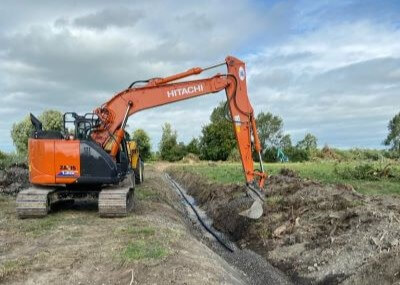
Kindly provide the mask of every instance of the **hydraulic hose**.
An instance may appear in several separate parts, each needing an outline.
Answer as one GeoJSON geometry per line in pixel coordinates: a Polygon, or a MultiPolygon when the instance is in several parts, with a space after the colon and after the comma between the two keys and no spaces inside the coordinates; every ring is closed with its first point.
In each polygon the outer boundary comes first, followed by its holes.
{"type": "Polygon", "coordinates": [[[224,248],[231,252],[234,252],[234,249],[227,245],[211,228],[205,223],[196,209],[192,203],[188,200],[186,196],[180,188],[180,185],[175,182],[168,174],[165,174],[165,175],[169,181],[173,184],[185,201],[191,208],[195,214],[198,220],[205,230],[211,234],[224,248]]]}

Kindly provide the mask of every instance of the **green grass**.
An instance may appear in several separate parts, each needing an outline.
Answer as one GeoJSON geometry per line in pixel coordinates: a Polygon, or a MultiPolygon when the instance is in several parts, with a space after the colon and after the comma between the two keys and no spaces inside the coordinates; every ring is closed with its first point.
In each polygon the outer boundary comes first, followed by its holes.
{"type": "MultiPolygon", "coordinates": [[[[347,162],[339,163],[331,161],[322,161],[320,162],[288,163],[268,163],[264,164],[264,168],[269,175],[277,174],[283,168],[288,168],[297,172],[301,177],[322,182],[328,184],[350,184],[358,191],[365,194],[400,194],[400,181],[396,179],[364,180],[342,178],[335,170],[335,168],[339,170],[351,169],[363,162],[347,162]]],[[[223,183],[244,183],[244,177],[241,164],[237,163],[217,163],[213,166],[206,163],[200,163],[193,165],[183,165],[175,166],[179,169],[199,174],[211,181],[223,183]]],[[[393,164],[393,171],[400,176],[400,163],[393,164]]]]}
{"type": "Polygon", "coordinates": [[[154,228],[150,227],[129,227],[126,229],[126,233],[134,235],[151,236],[155,235],[156,231],[154,228]]]}
{"type": "Polygon", "coordinates": [[[142,223],[136,223],[129,226],[121,227],[117,228],[115,232],[116,236],[123,236],[129,238],[128,242],[123,248],[120,255],[121,260],[125,263],[128,262],[140,260],[156,259],[160,259],[168,255],[168,249],[163,246],[163,242],[168,242],[162,238],[159,234],[161,233],[154,228],[146,225],[142,223]]]}
{"type": "Polygon", "coordinates": [[[274,205],[281,204],[284,199],[282,196],[278,195],[273,195],[275,196],[271,196],[267,197],[267,204],[270,205],[274,205]]]}
{"type": "Polygon", "coordinates": [[[9,276],[22,272],[29,263],[27,259],[19,258],[20,259],[7,260],[3,263],[0,266],[0,281],[4,279],[9,276]]]}
{"type": "Polygon", "coordinates": [[[34,237],[38,237],[50,232],[54,229],[61,224],[61,222],[65,219],[62,214],[63,213],[52,213],[52,214],[45,217],[44,218],[27,220],[18,220],[15,222],[19,224],[19,229],[23,232],[27,234],[31,235],[34,237]]]}
{"type": "Polygon", "coordinates": [[[143,224],[135,224],[129,226],[121,227],[117,228],[115,232],[117,236],[118,235],[122,234],[131,236],[133,238],[145,238],[153,236],[156,234],[156,229],[152,227],[148,226],[146,226],[143,224]]]}
{"type": "Polygon", "coordinates": [[[117,234],[121,234],[128,235],[130,239],[129,243],[125,247],[122,252],[121,257],[124,262],[146,259],[160,259],[164,257],[168,254],[168,250],[163,246],[162,247],[161,241],[157,241],[156,233],[156,229],[148,226],[133,225],[117,230],[117,234]]]}
{"type": "Polygon", "coordinates": [[[158,195],[155,190],[150,187],[139,185],[135,190],[135,197],[139,200],[153,200],[157,198],[158,196],[158,195]]]}
{"type": "Polygon", "coordinates": [[[137,260],[148,259],[160,259],[164,257],[168,254],[168,250],[160,244],[154,242],[142,240],[133,240],[126,246],[121,255],[121,257],[124,262],[128,262],[137,260]]]}
{"type": "Polygon", "coordinates": [[[51,232],[63,223],[65,223],[66,218],[63,212],[53,213],[43,218],[35,219],[18,219],[15,212],[15,197],[8,196],[0,194],[0,220],[7,221],[0,224],[0,227],[5,230],[15,230],[18,232],[30,237],[39,237],[47,234],[51,232]]]}

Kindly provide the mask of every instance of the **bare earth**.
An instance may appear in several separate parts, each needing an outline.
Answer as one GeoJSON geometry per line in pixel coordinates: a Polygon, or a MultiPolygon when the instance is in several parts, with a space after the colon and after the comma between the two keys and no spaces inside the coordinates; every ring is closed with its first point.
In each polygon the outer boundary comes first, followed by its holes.
{"type": "Polygon", "coordinates": [[[76,201],[74,205],[63,204],[54,206],[51,213],[46,218],[31,220],[17,220],[15,213],[15,197],[0,194],[0,284],[251,284],[251,280],[208,247],[199,237],[192,234],[193,230],[184,216],[181,202],[161,173],[163,166],[158,164],[157,168],[147,167],[145,183],[137,187],[135,193],[136,201],[135,210],[127,218],[109,219],[99,219],[97,212],[97,207],[94,201],[76,201]]]}
{"type": "Polygon", "coordinates": [[[76,201],[74,205],[54,205],[50,214],[46,218],[33,220],[17,220],[15,213],[15,197],[10,196],[26,186],[26,170],[21,169],[11,170],[9,174],[0,173],[0,191],[9,195],[0,194],[0,284],[291,284],[286,277],[268,262],[285,272],[295,284],[400,284],[400,198],[387,196],[377,197],[360,195],[347,185],[326,186],[316,182],[301,179],[291,172],[271,177],[267,183],[268,194],[263,217],[255,222],[236,215],[242,205],[237,203],[244,191],[241,185],[221,185],[205,181],[202,177],[169,169],[170,164],[160,164],[146,166],[146,182],[136,188],[136,208],[128,217],[119,219],[99,219],[95,200],[76,201]],[[214,227],[230,236],[243,250],[230,254],[211,242],[186,215],[187,208],[163,175],[166,169],[197,201],[213,220],[214,227]],[[255,256],[249,249],[259,254],[255,256]]]}
{"type": "Polygon", "coordinates": [[[198,175],[177,170],[169,169],[170,174],[187,189],[188,193],[194,196],[202,207],[213,218],[215,227],[228,234],[243,248],[249,248],[261,255],[267,260],[290,276],[295,284],[400,284],[400,198],[392,196],[363,196],[347,185],[327,185],[302,179],[288,169],[280,174],[269,178],[266,186],[268,194],[264,207],[264,215],[257,221],[246,220],[236,214],[239,210],[238,198],[243,189],[241,185],[222,185],[208,182],[198,175]]]}

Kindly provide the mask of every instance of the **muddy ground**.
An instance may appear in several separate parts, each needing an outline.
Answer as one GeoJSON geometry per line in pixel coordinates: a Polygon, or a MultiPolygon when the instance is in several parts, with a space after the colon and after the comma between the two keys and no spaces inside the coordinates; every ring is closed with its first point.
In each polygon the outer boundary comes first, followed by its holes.
{"type": "MultiPolygon", "coordinates": [[[[240,270],[218,254],[202,237],[198,230],[184,214],[185,210],[178,195],[173,191],[162,173],[163,166],[146,166],[146,182],[137,187],[135,192],[136,202],[134,211],[127,218],[113,219],[99,219],[96,202],[92,200],[75,201],[74,205],[64,204],[52,205],[52,212],[43,219],[18,220],[15,216],[15,196],[5,194],[14,194],[26,185],[27,172],[24,168],[0,173],[0,268],[0,284],[289,284],[286,278],[269,280],[253,280],[245,272],[240,270]]],[[[271,272],[275,269],[267,267],[271,272]]]]}
{"type": "Polygon", "coordinates": [[[360,195],[349,185],[335,185],[329,186],[300,178],[291,171],[282,171],[280,175],[270,177],[267,183],[268,194],[264,207],[264,215],[257,221],[251,221],[236,214],[241,210],[240,198],[244,189],[237,185],[224,185],[208,182],[198,175],[173,169],[167,170],[172,177],[187,189],[188,193],[195,197],[200,205],[214,219],[214,227],[226,233],[243,248],[249,248],[263,256],[274,265],[285,272],[298,284],[400,284],[400,201],[399,197],[383,196],[377,197],[360,195]]]}

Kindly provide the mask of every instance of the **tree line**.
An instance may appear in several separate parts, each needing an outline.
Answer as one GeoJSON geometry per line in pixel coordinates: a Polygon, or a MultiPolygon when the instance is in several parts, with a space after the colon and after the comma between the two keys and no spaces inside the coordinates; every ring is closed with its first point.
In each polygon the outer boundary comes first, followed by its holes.
{"type": "MultiPolygon", "coordinates": [[[[210,117],[210,123],[204,126],[199,137],[191,140],[186,147],[182,142],[177,143],[177,132],[171,128],[171,125],[167,123],[162,127],[163,133],[159,147],[159,155],[162,160],[177,161],[183,158],[186,154],[191,153],[198,155],[200,159],[204,160],[223,161],[230,160],[234,161],[240,159],[237,148],[237,144],[231,120],[227,119],[225,102],[221,102],[213,111],[210,117]]],[[[288,152],[294,161],[298,161],[307,160],[307,154],[317,148],[317,138],[313,135],[309,133],[293,147],[290,135],[283,133],[283,120],[278,116],[268,113],[262,112],[258,114],[256,119],[259,137],[263,150],[263,156],[266,161],[275,161],[278,148],[288,152]]]]}
{"type": "MultiPolygon", "coordinates": [[[[318,140],[316,136],[310,133],[306,133],[303,139],[293,143],[290,134],[284,133],[284,124],[282,118],[269,112],[260,112],[256,118],[258,132],[263,151],[262,154],[264,161],[273,162],[278,160],[278,149],[282,152],[293,162],[307,161],[316,158],[371,159],[375,160],[383,156],[390,158],[400,158],[400,113],[395,116],[389,123],[388,127],[389,133],[383,144],[389,147],[389,150],[365,150],[357,149],[343,150],[330,148],[326,145],[318,150],[318,140]]],[[[163,160],[174,161],[180,160],[189,153],[198,155],[201,160],[226,161],[226,160],[237,161],[240,159],[236,141],[231,122],[226,117],[226,109],[223,101],[213,111],[210,117],[210,123],[206,125],[202,128],[201,134],[198,138],[194,138],[186,145],[182,142],[178,142],[176,130],[173,130],[170,124],[166,123],[162,128],[163,134],[159,146],[159,152],[154,156],[163,160]]],[[[258,159],[257,155],[254,155],[254,160],[258,159]]]]}
{"type": "MultiPolygon", "coordinates": [[[[180,160],[190,152],[203,160],[223,161],[228,160],[239,160],[239,155],[231,121],[227,117],[227,110],[224,102],[221,102],[213,111],[210,117],[210,123],[206,125],[202,128],[201,134],[198,138],[194,138],[187,144],[178,141],[178,134],[169,123],[165,123],[162,127],[162,135],[159,145],[159,150],[152,153],[150,137],[144,129],[137,129],[130,134],[130,138],[137,141],[142,158],[146,160],[153,159],[159,159],[169,161],[176,161],[180,160]]],[[[293,145],[290,134],[285,134],[283,130],[284,125],[282,118],[269,112],[260,112],[256,118],[258,132],[263,151],[262,156],[265,161],[277,161],[278,149],[283,152],[289,157],[290,161],[303,161],[310,160],[318,151],[317,147],[318,143],[317,137],[310,133],[305,134],[304,138],[293,145]]],[[[26,155],[28,138],[33,130],[33,127],[28,116],[19,122],[13,124],[11,134],[16,149],[19,154],[26,155]]],[[[400,112],[388,123],[389,133],[383,144],[389,147],[392,153],[400,154],[400,112]]],[[[39,117],[43,124],[44,130],[56,130],[61,131],[63,127],[62,119],[62,115],[59,111],[53,110],[46,110],[39,117]]],[[[326,151],[327,146],[325,146],[321,151],[326,151]]]]}

